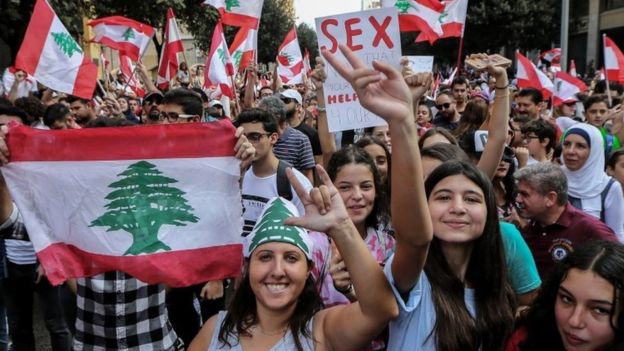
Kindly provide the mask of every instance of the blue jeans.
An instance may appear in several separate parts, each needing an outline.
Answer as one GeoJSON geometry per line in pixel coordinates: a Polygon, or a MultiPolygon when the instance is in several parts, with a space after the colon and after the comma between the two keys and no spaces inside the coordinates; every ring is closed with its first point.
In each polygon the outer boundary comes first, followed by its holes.
{"type": "Polygon", "coordinates": [[[15,351],[35,351],[35,343],[33,329],[33,302],[34,292],[38,294],[44,314],[45,325],[49,332],[53,351],[70,351],[72,344],[72,336],[65,320],[60,297],[61,286],[54,287],[43,277],[39,283],[35,284],[37,264],[17,265],[7,261],[8,277],[1,282],[2,290],[5,298],[10,326],[9,330],[15,351]]]}
{"type": "Polygon", "coordinates": [[[8,345],[9,341],[8,332],[8,328],[6,312],[4,297],[0,293],[0,351],[8,351],[8,345]]]}

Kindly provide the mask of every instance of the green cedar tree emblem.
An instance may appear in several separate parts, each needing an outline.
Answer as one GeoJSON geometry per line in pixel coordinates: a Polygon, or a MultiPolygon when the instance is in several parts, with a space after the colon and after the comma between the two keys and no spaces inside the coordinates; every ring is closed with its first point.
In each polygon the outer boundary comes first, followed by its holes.
{"type": "Polygon", "coordinates": [[[441,23],[443,23],[444,20],[447,16],[448,18],[448,13],[449,12],[445,11],[444,12],[443,11],[439,17],[438,21],[441,23]]]}
{"type": "Polygon", "coordinates": [[[121,179],[112,183],[108,187],[115,189],[105,197],[111,201],[105,206],[108,210],[102,215],[91,222],[90,227],[97,226],[109,227],[107,231],[123,230],[131,234],[133,238],[132,245],[123,255],[137,255],[143,253],[151,253],[161,250],[168,251],[172,249],[158,239],[158,233],[162,225],[186,226],[188,222],[197,223],[199,218],[192,213],[194,210],[183,196],[185,192],[169,185],[179,181],[162,175],[155,165],[145,161],[140,161],[131,165],[124,171],[118,175],[121,179]]]}
{"type": "Polygon", "coordinates": [[[302,248],[305,252],[309,252],[309,249],[305,242],[302,240],[297,227],[285,225],[283,222],[287,218],[295,216],[286,206],[284,202],[281,198],[277,198],[264,213],[261,219],[254,227],[254,235],[250,244],[250,248],[255,248],[270,237],[274,237],[278,236],[302,248]]]}
{"type": "Polygon", "coordinates": [[[237,50],[232,57],[231,57],[235,67],[240,67],[240,65],[242,58],[242,53],[244,53],[240,50],[237,50]]]}
{"type": "Polygon", "coordinates": [[[75,52],[82,53],[81,49],[77,42],[68,33],[64,32],[52,32],[51,34],[53,37],[54,41],[59,47],[62,52],[67,56],[71,58],[75,52]]]}
{"type": "Polygon", "coordinates": [[[232,7],[240,7],[240,4],[238,0],[225,0],[226,10],[226,11],[230,12],[232,9],[232,7]]]}
{"type": "Polygon", "coordinates": [[[407,14],[409,8],[413,8],[414,10],[418,11],[418,8],[411,4],[409,0],[397,0],[395,4],[395,6],[399,11],[402,14],[407,14]]]}
{"type": "Polygon", "coordinates": [[[124,39],[124,41],[128,41],[135,38],[135,36],[133,28],[129,27],[128,28],[125,32],[124,32],[122,36],[124,39]]]}
{"type": "Polygon", "coordinates": [[[217,53],[218,57],[224,66],[226,65],[226,56],[227,54],[225,50],[221,47],[217,49],[217,53]]]}

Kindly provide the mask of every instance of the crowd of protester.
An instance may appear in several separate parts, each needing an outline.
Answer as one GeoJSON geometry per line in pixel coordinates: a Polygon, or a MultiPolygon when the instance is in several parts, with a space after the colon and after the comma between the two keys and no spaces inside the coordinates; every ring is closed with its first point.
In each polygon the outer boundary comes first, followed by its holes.
{"type": "MultiPolygon", "coordinates": [[[[344,46],[345,63],[326,51],[302,83],[285,85],[274,72],[261,71],[253,62],[236,78],[236,99],[221,98],[215,88],[203,89],[203,66],[188,67],[184,62],[166,92],[158,90],[141,63],[136,67],[142,93],[119,72],[101,81],[93,99],[84,99],[48,90],[22,71],[5,70],[0,101],[0,125],[16,123],[47,130],[113,127],[131,128],[151,124],[204,123],[228,119],[238,128],[239,158],[251,165],[240,172],[246,262],[239,277],[178,288],[145,283],[119,270],[71,280],[54,287],[47,280],[4,179],[0,179],[0,350],[33,351],[33,295],[38,294],[53,350],[436,350],[624,350],[624,155],[623,86],[590,77],[587,92],[554,106],[537,88],[519,88],[504,67],[488,66],[484,72],[466,71],[438,87],[431,73],[414,73],[404,62],[400,71],[380,61],[368,67],[344,46]],[[352,85],[362,106],[384,119],[387,125],[330,133],[324,96],[325,64],[329,64],[352,85]],[[280,196],[300,217],[285,219],[285,223],[302,229],[294,233],[266,237],[260,246],[251,244],[264,209],[280,196]]],[[[5,164],[7,147],[1,139],[0,158],[5,164]]]]}

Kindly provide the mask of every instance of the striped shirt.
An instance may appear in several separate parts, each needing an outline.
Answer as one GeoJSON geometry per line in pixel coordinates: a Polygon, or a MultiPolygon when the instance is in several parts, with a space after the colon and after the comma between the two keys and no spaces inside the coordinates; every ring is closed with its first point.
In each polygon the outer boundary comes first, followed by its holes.
{"type": "Polygon", "coordinates": [[[301,172],[315,167],[315,163],[310,142],[307,136],[303,133],[289,126],[288,126],[273,147],[273,151],[276,157],[281,160],[290,163],[293,167],[301,172]]]}

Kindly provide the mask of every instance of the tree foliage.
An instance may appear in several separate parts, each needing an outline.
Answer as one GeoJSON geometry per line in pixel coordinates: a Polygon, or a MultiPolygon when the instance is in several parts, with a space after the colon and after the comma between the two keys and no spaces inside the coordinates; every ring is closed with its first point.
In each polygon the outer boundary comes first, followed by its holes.
{"type": "Polygon", "coordinates": [[[297,27],[297,34],[300,46],[303,54],[305,48],[309,49],[310,55],[310,61],[312,66],[314,66],[314,58],[319,55],[318,48],[318,42],[317,38],[316,33],[313,28],[306,23],[302,21],[297,27]]]}
{"type": "Polygon", "coordinates": [[[264,2],[258,34],[258,62],[274,62],[278,51],[279,46],[286,35],[293,27],[295,23],[295,10],[293,0],[265,0],[264,2]]]}

